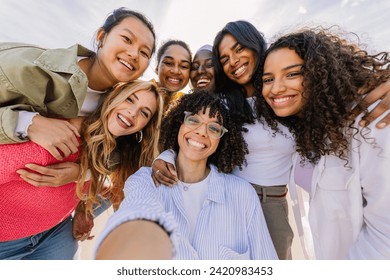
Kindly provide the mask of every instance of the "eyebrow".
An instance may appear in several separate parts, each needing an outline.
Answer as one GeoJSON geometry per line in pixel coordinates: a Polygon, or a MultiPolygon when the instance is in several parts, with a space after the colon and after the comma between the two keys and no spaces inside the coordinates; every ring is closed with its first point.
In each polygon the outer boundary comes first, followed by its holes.
{"type": "MultiPolygon", "coordinates": [[[[239,45],[239,42],[237,41],[228,49],[233,50],[239,45]]],[[[221,58],[228,56],[226,55],[222,55],[218,58],[221,59],[223,59],[221,58]]]]}
{"type": "MultiPolygon", "coordinates": [[[[149,111],[152,116],[153,114],[153,113],[151,109],[149,107],[145,106],[144,108],[149,111]]],[[[133,93],[132,96],[134,96],[139,102],[139,99],[137,95],[135,94],[137,93],[133,93]]]]}
{"type": "MultiPolygon", "coordinates": [[[[130,29],[126,28],[125,28],[122,30],[129,32],[132,37],[137,39],[138,41],[138,37],[136,36],[135,35],[130,29]]],[[[151,53],[152,50],[145,44],[144,43],[143,47],[147,48],[151,53]]]]}
{"type": "MultiPolygon", "coordinates": [[[[165,59],[170,59],[174,60],[175,59],[171,56],[166,56],[162,59],[164,60],[165,59]]],[[[182,60],[180,62],[192,63],[190,61],[186,60],[182,60]]]]}
{"type": "MultiPolygon", "coordinates": [[[[299,64],[301,63],[297,64],[290,65],[282,69],[283,71],[288,70],[292,68],[294,68],[300,66],[301,66],[302,68],[303,64],[299,64]]],[[[271,75],[273,73],[268,72],[264,72],[266,73],[263,73],[263,76],[267,75],[271,75]]]]}

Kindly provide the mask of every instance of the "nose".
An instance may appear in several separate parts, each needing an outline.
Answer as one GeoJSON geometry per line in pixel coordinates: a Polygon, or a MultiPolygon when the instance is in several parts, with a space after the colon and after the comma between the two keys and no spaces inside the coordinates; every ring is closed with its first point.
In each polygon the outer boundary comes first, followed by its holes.
{"type": "Polygon", "coordinates": [[[180,74],[181,72],[180,67],[177,65],[173,65],[175,66],[171,67],[170,72],[176,74],[180,74]]]}
{"type": "Polygon", "coordinates": [[[276,95],[282,93],[286,91],[286,87],[282,79],[278,79],[276,77],[272,85],[271,89],[271,93],[272,93],[276,95]]]}
{"type": "Polygon", "coordinates": [[[199,72],[197,73],[206,73],[206,69],[205,65],[200,65],[197,71],[199,72]]]}
{"type": "Polygon", "coordinates": [[[196,128],[195,132],[199,135],[205,137],[207,134],[207,125],[206,123],[202,123],[199,127],[196,128]]]}
{"type": "Polygon", "coordinates": [[[136,48],[132,48],[130,46],[127,50],[127,55],[133,59],[136,60],[138,59],[138,50],[136,48]]]}
{"type": "Polygon", "coordinates": [[[130,117],[131,117],[134,121],[139,113],[139,108],[135,105],[132,106],[127,109],[127,111],[130,117]]]}
{"type": "Polygon", "coordinates": [[[231,54],[229,59],[231,66],[235,66],[239,61],[239,57],[237,55],[233,54],[231,54]]]}

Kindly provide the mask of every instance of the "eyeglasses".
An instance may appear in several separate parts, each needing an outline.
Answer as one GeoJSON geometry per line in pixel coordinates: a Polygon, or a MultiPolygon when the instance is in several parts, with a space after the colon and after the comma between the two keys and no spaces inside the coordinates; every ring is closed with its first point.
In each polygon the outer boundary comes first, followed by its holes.
{"type": "Polygon", "coordinates": [[[199,115],[191,113],[192,112],[185,111],[184,124],[189,128],[193,130],[197,129],[199,127],[203,124],[205,124],[207,129],[207,134],[211,137],[215,139],[218,139],[222,137],[228,130],[219,124],[215,122],[204,122],[202,118],[199,115]]]}

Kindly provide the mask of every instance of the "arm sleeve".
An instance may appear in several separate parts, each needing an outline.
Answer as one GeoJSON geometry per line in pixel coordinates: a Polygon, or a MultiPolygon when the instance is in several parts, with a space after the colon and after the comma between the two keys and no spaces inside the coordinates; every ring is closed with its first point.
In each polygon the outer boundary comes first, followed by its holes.
{"type": "MultiPolygon", "coordinates": [[[[362,189],[363,203],[363,224],[357,239],[351,248],[348,257],[352,259],[390,259],[390,218],[389,214],[390,196],[390,174],[389,170],[390,164],[390,128],[376,129],[375,124],[385,115],[383,115],[369,126],[368,130],[362,129],[364,139],[359,133],[359,138],[355,141],[356,145],[356,150],[360,151],[358,157],[359,163],[360,185],[362,189]]],[[[385,114],[390,113],[389,109],[385,114]]]]}
{"type": "Polygon", "coordinates": [[[166,150],[159,155],[154,161],[158,159],[160,159],[164,161],[172,164],[175,165],[175,161],[177,156],[175,152],[171,149],[167,150],[166,150]]]}
{"type": "Polygon", "coordinates": [[[35,116],[40,113],[35,112],[23,111],[19,111],[18,118],[17,127],[16,125],[15,134],[20,138],[26,138],[28,135],[27,131],[29,126],[32,124],[32,120],[34,116],[35,116]]]}
{"type": "Polygon", "coordinates": [[[19,110],[34,112],[35,111],[33,107],[28,105],[19,104],[0,108],[0,144],[4,144],[19,143],[27,141],[27,139],[23,139],[19,138],[15,132],[18,124],[19,118],[19,110]]]}

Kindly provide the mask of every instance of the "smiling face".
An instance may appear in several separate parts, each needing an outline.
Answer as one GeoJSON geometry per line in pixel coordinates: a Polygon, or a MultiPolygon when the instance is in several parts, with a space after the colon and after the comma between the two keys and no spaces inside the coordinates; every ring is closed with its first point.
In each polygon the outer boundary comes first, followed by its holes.
{"type": "Polygon", "coordinates": [[[157,110],[157,98],[155,93],[151,91],[147,90],[139,90],[130,96],[116,107],[112,111],[109,116],[108,121],[108,130],[115,138],[120,136],[129,135],[137,132],[142,130],[148,123],[156,112],[157,110]]]}
{"type": "Polygon", "coordinates": [[[215,71],[212,59],[212,51],[204,49],[196,53],[191,66],[190,76],[192,87],[195,89],[200,89],[213,90],[215,87],[215,71]]]}
{"type": "Polygon", "coordinates": [[[105,33],[102,28],[96,36],[100,46],[97,55],[97,64],[100,69],[102,78],[112,86],[120,82],[126,82],[135,80],[141,76],[148,66],[151,57],[154,44],[154,38],[152,33],[144,23],[135,17],[126,17],[109,32],[105,33]]]}
{"type": "Polygon", "coordinates": [[[156,70],[158,74],[160,86],[167,89],[171,92],[176,92],[181,90],[187,85],[189,80],[191,59],[190,55],[186,49],[179,45],[170,45],[167,49],[163,54],[159,62],[156,70]]]}
{"type": "Polygon", "coordinates": [[[245,86],[251,83],[251,79],[255,69],[256,55],[254,51],[241,45],[231,34],[225,34],[218,47],[219,53],[220,55],[219,60],[222,66],[225,73],[229,79],[241,85],[245,86]]]}
{"type": "Polygon", "coordinates": [[[293,50],[286,48],[282,48],[270,52],[266,58],[264,66],[263,83],[262,93],[266,101],[273,110],[277,116],[284,117],[294,115],[298,115],[305,103],[302,93],[303,91],[303,78],[301,69],[304,63],[303,59],[293,50]]]}
{"type": "Polygon", "coordinates": [[[196,114],[201,118],[203,122],[200,126],[195,129],[187,126],[183,123],[180,128],[178,135],[179,152],[178,157],[184,160],[196,161],[206,163],[209,156],[213,154],[216,150],[220,141],[221,140],[209,136],[207,129],[207,123],[212,122],[219,122],[216,116],[212,118],[209,117],[209,109],[208,107],[203,115],[203,109],[196,114]]]}

